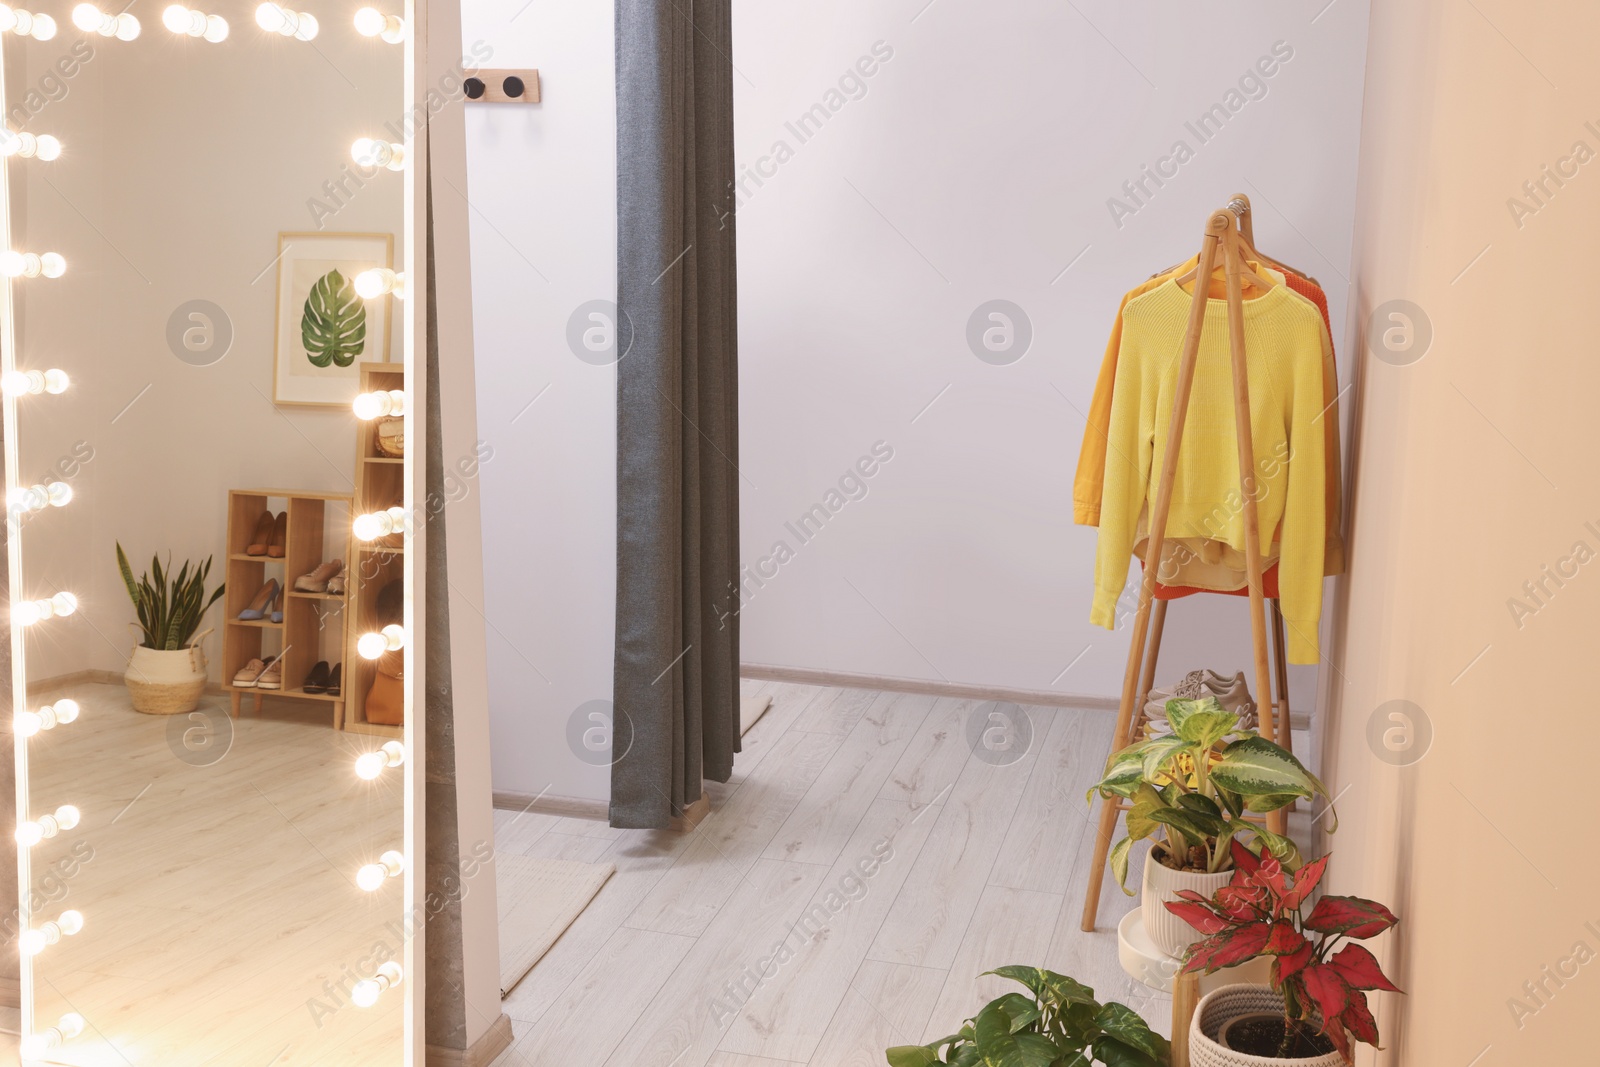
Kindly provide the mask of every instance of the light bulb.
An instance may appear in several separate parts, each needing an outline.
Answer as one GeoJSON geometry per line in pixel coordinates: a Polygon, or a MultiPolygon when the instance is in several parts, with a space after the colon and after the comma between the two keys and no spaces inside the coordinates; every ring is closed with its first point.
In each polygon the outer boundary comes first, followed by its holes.
{"type": "Polygon", "coordinates": [[[208,16],[202,12],[190,9],[180,4],[173,4],[164,9],[162,19],[167,29],[174,33],[207,40],[215,43],[226,39],[228,32],[228,23],[220,16],[214,15],[208,16]]]}
{"type": "Polygon", "coordinates": [[[24,737],[32,737],[44,730],[53,729],[56,725],[71,723],[79,717],[80,707],[74,700],[62,699],[51,705],[42,706],[38,711],[21,711],[14,716],[14,729],[17,734],[24,737]]]}
{"type": "Polygon", "coordinates": [[[41,713],[53,711],[56,720],[62,724],[67,724],[76,720],[79,716],[81,708],[76,701],[69,699],[61,699],[54,704],[41,709],[41,713]]]}
{"type": "Polygon", "coordinates": [[[405,748],[402,742],[395,740],[387,741],[380,749],[362,754],[355,762],[356,775],[365,780],[375,780],[386,768],[402,766],[405,759],[405,748]]]}
{"type": "Polygon", "coordinates": [[[395,171],[404,170],[405,151],[403,146],[378,139],[363,137],[354,142],[352,146],[352,159],[363,167],[380,167],[395,171]]]}
{"type": "Polygon", "coordinates": [[[267,2],[257,7],[255,15],[258,26],[269,32],[280,32],[289,21],[287,12],[275,3],[267,2]]]}
{"type": "Polygon", "coordinates": [[[59,253],[47,252],[40,255],[41,271],[44,277],[53,279],[61,277],[65,273],[67,266],[65,259],[59,253]]]}
{"type": "Polygon", "coordinates": [[[9,31],[15,29],[18,23],[18,19],[14,10],[8,5],[0,4],[0,32],[9,31]]]}
{"type": "Polygon", "coordinates": [[[62,149],[61,142],[52,135],[45,134],[36,137],[36,148],[33,154],[37,158],[43,161],[52,161],[60,157],[62,149]]]}
{"type": "Polygon", "coordinates": [[[82,930],[84,923],[82,913],[75,910],[64,911],[55,921],[46,922],[38,928],[23,932],[18,939],[23,953],[30,956],[37,955],[49,945],[58,943],[63,936],[72,936],[82,930]]]}
{"type": "Polygon", "coordinates": [[[380,267],[358,273],[354,280],[354,287],[358,295],[365,299],[374,299],[387,293],[393,295],[398,299],[405,299],[405,276],[403,272],[396,272],[388,268],[380,267]]]}
{"type": "Polygon", "coordinates": [[[66,269],[65,259],[57,253],[46,253],[42,256],[35,253],[24,253],[13,250],[0,251],[0,273],[9,278],[24,277],[33,278],[42,275],[53,278],[60,277],[66,269]]]}
{"type": "Polygon", "coordinates": [[[31,1034],[21,1042],[20,1050],[24,1059],[41,1059],[49,1051],[82,1034],[85,1028],[85,1020],[79,1013],[69,1012],[62,1016],[56,1026],[31,1034]]]}
{"type": "Polygon", "coordinates": [[[37,735],[43,728],[42,716],[38,713],[30,711],[17,712],[14,718],[14,732],[18,735],[24,737],[31,737],[37,735]]]}
{"type": "Polygon", "coordinates": [[[130,13],[114,14],[103,12],[92,3],[81,3],[74,7],[71,16],[73,24],[84,32],[93,32],[105,37],[115,37],[124,41],[132,41],[139,36],[141,28],[137,18],[130,13]]]}
{"type": "Polygon", "coordinates": [[[374,977],[360,981],[352,988],[351,999],[358,1007],[371,1007],[376,1003],[382,992],[400,983],[404,974],[399,964],[392,961],[382,965],[374,977]]]}
{"type": "Polygon", "coordinates": [[[364,659],[375,660],[382,656],[388,649],[388,642],[381,633],[369,632],[362,635],[357,642],[357,651],[364,659]]]}
{"type": "Polygon", "coordinates": [[[12,606],[12,621],[18,625],[27,626],[57,616],[67,616],[76,611],[78,604],[77,598],[69,592],[61,592],[48,599],[18,602],[12,606]]]}
{"type": "MultiPolygon", "coordinates": [[[[0,391],[9,396],[38,395],[46,392],[61,393],[70,385],[70,380],[66,373],[57,369],[47,371],[31,370],[27,371],[13,370],[0,375],[0,391]]],[[[8,253],[0,253],[0,272],[4,271],[4,258],[8,253]]]]}
{"type": "Polygon", "coordinates": [[[45,488],[49,504],[56,507],[63,507],[70,503],[74,494],[72,488],[68,483],[58,481],[50,483],[45,488]]]}
{"type": "Polygon", "coordinates": [[[397,651],[404,647],[406,633],[403,626],[396,624],[391,624],[382,628],[380,632],[386,640],[389,651],[397,651]]]}
{"type": "Polygon", "coordinates": [[[225,40],[229,34],[229,25],[223,16],[213,14],[206,17],[206,25],[202,36],[205,41],[212,43],[219,43],[225,40]]]}
{"type": "Polygon", "coordinates": [[[378,862],[364,865],[358,870],[356,878],[358,887],[368,892],[375,891],[382,887],[390,878],[397,877],[403,873],[405,864],[404,854],[391,850],[384,853],[378,862]]]}
{"type": "Polygon", "coordinates": [[[29,488],[19,487],[7,491],[7,504],[9,510],[25,513],[31,511],[38,510],[48,505],[49,500],[48,493],[43,486],[37,485],[29,488]]]}
{"type": "Polygon", "coordinates": [[[399,416],[404,414],[405,406],[405,394],[403,390],[378,391],[359,394],[353,402],[353,410],[356,416],[364,421],[387,416],[399,416]]]}
{"type": "Polygon", "coordinates": [[[180,5],[171,5],[164,9],[162,17],[163,23],[172,33],[187,34],[190,22],[188,9],[180,5]]]}
{"type": "Polygon", "coordinates": [[[37,158],[44,161],[52,161],[60,157],[61,151],[61,142],[52,135],[36,135],[26,132],[14,132],[0,127],[0,156],[9,157],[14,155],[24,158],[37,158]]]}
{"type": "Polygon", "coordinates": [[[359,33],[367,37],[379,36],[388,43],[401,43],[405,38],[405,25],[402,17],[394,15],[386,15],[371,7],[365,7],[358,10],[355,15],[355,25],[359,33]]]}
{"type": "Polygon", "coordinates": [[[366,513],[357,517],[352,523],[352,532],[357,539],[366,542],[370,542],[389,533],[387,515],[384,513],[366,513]]]}
{"type": "MultiPolygon", "coordinates": [[[[31,21],[31,26],[25,31],[28,35],[41,42],[53,39],[57,32],[57,24],[51,16],[44,14],[33,14],[31,21]]],[[[23,28],[19,25],[19,30],[23,28]]]]}
{"type": "Polygon", "coordinates": [[[51,600],[55,615],[63,617],[72,615],[77,609],[78,601],[74,594],[64,591],[57,593],[51,600]]]}
{"type": "Polygon", "coordinates": [[[43,372],[43,381],[44,391],[53,395],[58,395],[66,391],[70,384],[70,378],[66,372],[59,369],[53,368],[43,372]]]}
{"type": "Polygon", "coordinates": [[[29,626],[41,621],[44,617],[39,608],[40,603],[48,604],[48,601],[25,601],[13,605],[11,616],[13,623],[22,626],[29,626]]]}
{"type": "Polygon", "coordinates": [[[61,805],[54,814],[44,816],[36,821],[26,821],[19,824],[15,835],[17,842],[25,847],[31,847],[48,838],[54,837],[61,831],[74,829],[81,820],[81,812],[73,805],[61,805]]]}

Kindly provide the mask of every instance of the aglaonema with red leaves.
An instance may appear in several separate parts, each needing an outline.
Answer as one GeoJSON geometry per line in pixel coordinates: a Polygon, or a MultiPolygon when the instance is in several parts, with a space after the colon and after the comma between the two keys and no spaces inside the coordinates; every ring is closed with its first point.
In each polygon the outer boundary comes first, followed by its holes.
{"type": "Polygon", "coordinates": [[[1280,1056],[1286,1055],[1302,1032],[1321,1032],[1348,1062],[1352,1062],[1352,1040],[1378,1046],[1379,1034],[1365,994],[1373,990],[1401,992],[1383,973],[1370,950],[1354,942],[1371,938],[1397,924],[1397,917],[1380,903],[1356,897],[1323,895],[1306,914],[1305,909],[1326,869],[1328,857],[1309,863],[1291,875],[1271,856],[1259,857],[1236,840],[1231,844],[1236,875],[1209,900],[1190,889],[1180,892],[1181,899],[1164,906],[1206,936],[1189,949],[1183,972],[1213,971],[1266,955],[1272,956],[1271,988],[1283,996],[1285,1031],[1280,1056]]]}

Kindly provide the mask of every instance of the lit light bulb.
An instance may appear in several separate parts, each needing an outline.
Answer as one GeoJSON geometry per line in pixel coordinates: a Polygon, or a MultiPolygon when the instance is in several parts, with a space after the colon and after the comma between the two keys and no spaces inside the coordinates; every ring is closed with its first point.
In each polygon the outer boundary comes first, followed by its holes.
{"type": "Polygon", "coordinates": [[[75,701],[68,699],[61,699],[54,704],[41,707],[37,712],[31,711],[18,712],[14,717],[14,729],[17,734],[24,737],[32,737],[44,730],[53,729],[56,725],[71,723],[78,718],[81,709],[75,701]]]}
{"type": "Polygon", "coordinates": [[[388,268],[381,267],[371,269],[358,273],[354,280],[354,287],[358,295],[365,299],[374,299],[388,293],[399,299],[405,299],[405,276],[403,272],[396,272],[388,268]]]}
{"type": "Polygon", "coordinates": [[[405,26],[403,18],[395,15],[386,15],[371,7],[364,7],[357,11],[354,18],[355,26],[360,34],[368,38],[377,36],[389,43],[399,43],[404,40],[405,26]]]}
{"type": "Polygon", "coordinates": [[[369,660],[379,658],[387,652],[398,651],[404,647],[406,635],[403,627],[397,624],[391,624],[384,627],[378,632],[369,632],[361,635],[357,643],[357,650],[360,655],[369,660]]]}
{"type": "MultiPolygon", "coordinates": [[[[70,379],[66,372],[56,369],[46,371],[31,370],[27,371],[13,370],[0,375],[0,391],[9,396],[37,395],[47,392],[58,395],[70,386],[70,379]]],[[[0,273],[4,268],[4,258],[7,253],[0,253],[0,273]]]]}
{"type": "Polygon", "coordinates": [[[373,138],[363,137],[353,143],[351,152],[353,160],[364,167],[377,167],[397,171],[404,169],[405,150],[404,146],[373,138]]]}
{"type": "Polygon", "coordinates": [[[392,961],[382,965],[374,977],[360,981],[352,988],[351,995],[352,1002],[360,1007],[371,1007],[376,1003],[382,992],[399,984],[403,976],[403,972],[399,964],[392,961]]]}
{"type": "Polygon", "coordinates": [[[387,742],[377,750],[364,753],[354,762],[357,776],[365,780],[374,780],[387,768],[402,766],[405,759],[405,748],[402,742],[395,739],[387,742]]]}
{"type": "Polygon", "coordinates": [[[163,11],[163,23],[171,32],[196,38],[202,38],[213,43],[222,42],[228,35],[228,25],[225,19],[217,15],[208,16],[202,12],[187,8],[180,4],[172,4],[163,11]]]}
{"type": "Polygon", "coordinates": [[[92,3],[79,3],[72,11],[72,23],[85,32],[93,32],[105,37],[115,37],[124,41],[132,41],[139,36],[141,28],[137,18],[130,13],[114,14],[103,12],[92,3]]]}
{"type": "Polygon", "coordinates": [[[54,837],[63,830],[70,830],[77,826],[82,818],[78,808],[71,805],[61,805],[54,814],[42,816],[38,821],[25,821],[19,824],[15,834],[17,842],[25,847],[31,847],[45,839],[54,837]]]}
{"type": "Polygon", "coordinates": [[[276,3],[268,2],[260,5],[256,11],[256,22],[262,29],[288,37],[294,37],[303,41],[309,41],[315,38],[318,32],[319,25],[315,17],[307,13],[294,12],[276,3]]]}
{"type": "Polygon", "coordinates": [[[368,892],[373,892],[382,887],[390,878],[397,877],[403,873],[405,868],[405,858],[403,854],[394,850],[384,852],[378,862],[364,865],[358,870],[356,879],[359,887],[368,892]]]}
{"type": "Polygon", "coordinates": [[[58,279],[65,271],[66,267],[65,259],[57,253],[52,252],[41,255],[34,253],[24,253],[13,250],[0,251],[0,273],[9,278],[25,277],[32,278],[42,276],[58,279]]]}
{"type": "Polygon", "coordinates": [[[53,617],[71,615],[76,611],[78,604],[77,598],[69,592],[60,592],[51,598],[19,602],[12,606],[12,621],[19,625],[28,626],[53,617]]]}
{"type": "Polygon", "coordinates": [[[14,155],[23,158],[37,158],[43,161],[52,161],[60,157],[61,151],[61,142],[51,134],[37,135],[26,132],[14,132],[0,127],[0,156],[9,157],[14,155]]]}
{"type": "Polygon", "coordinates": [[[48,15],[30,13],[24,10],[5,7],[3,15],[0,15],[0,30],[11,30],[20,35],[30,36],[39,41],[47,41],[55,37],[57,29],[55,21],[48,15]]]}
{"type": "Polygon", "coordinates": [[[405,410],[405,394],[403,390],[374,391],[374,392],[359,394],[353,402],[353,409],[356,416],[364,421],[387,416],[402,416],[405,410]]]}
{"type": "Polygon", "coordinates": [[[55,395],[63,394],[70,385],[70,378],[66,372],[59,369],[54,368],[46,370],[43,374],[44,388],[45,392],[55,395]]]}
{"type": "Polygon", "coordinates": [[[57,481],[48,484],[45,488],[48,497],[49,505],[57,507],[64,507],[73,500],[74,492],[68,483],[57,481]]]}
{"type": "Polygon", "coordinates": [[[86,1024],[83,1016],[73,1011],[63,1015],[55,1026],[32,1034],[22,1041],[20,1050],[24,1059],[40,1059],[51,1050],[82,1034],[86,1024]]]}
{"type": "Polygon", "coordinates": [[[81,931],[84,924],[82,913],[75,910],[69,910],[62,913],[57,920],[47,922],[38,928],[25,931],[20,935],[19,942],[22,952],[30,956],[37,955],[50,945],[58,943],[64,936],[72,936],[81,931]]]}
{"type": "Polygon", "coordinates": [[[352,521],[352,533],[360,540],[368,542],[393,534],[409,532],[408,514],[403,507],[397,506],[382,512],[364,513],[352,521]]]}

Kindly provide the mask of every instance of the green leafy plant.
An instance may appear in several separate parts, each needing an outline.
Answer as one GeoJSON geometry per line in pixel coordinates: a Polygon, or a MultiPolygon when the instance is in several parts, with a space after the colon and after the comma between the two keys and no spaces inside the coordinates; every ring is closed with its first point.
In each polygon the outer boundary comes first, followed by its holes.
{"type": "Polygon", "coordinates": [[[334,268],[314,283],[305,302],[301,323],[302,341],[311,364],[320,368],[329,366],[348,367],[365,348],[367,313],[365,304],[356,292],[353,283],[334,268]]]}
{"type": "Polygon", "coordinates": [[[1119,1003],[1099,1004],[1090,988],[1069,977],[1037,967],[1006,966],[987,973],[1017,981],[1027,988],[1028,994],[1012,992],[992,1001],[956,1033],[924,1046],[898,1046],[885,1051],[890,1067],[927,1067],[944,1064],[966,1067],[1089,1067],[1095,1063],[1113,1067],[1167,1067],[1170,1061],[1169,1041],[1154,1032],[1135,1011],[1119,1003]]]}
{"type": "Polygon", "coordinates": [[[129,595],[134,604],[143,633],[143,647],[162,650],[175,650],[185,647],[195,634],[205,613],[224,593],[225,584],[219,585],[207,600],[204,596],[204,586],[212,564],[211,557],[191,570],[191,563],[187,561],[175,576],[170,573],[170,562],[164,570],[157,557],[152,556],[151,570],[135,582],[126,554],[118,542],[116,546],[118,565],[129,595]]]}
{"type": "Polygon", "coordinates": [[[1230,844],[1237,836],[1249,839],[1256,854],[1264,849],[1288,870],[1298,870],[1303,861],[1293,841],[1245,818],[1245,813],[1262,814],[1280,810],[1296,800],[1328,795],[1324,785],[1289,752],[1252,731],[1240,730],[1238,716],[1222,707],[1213,696],[1197,700],[1173,699],[1165,704],[1172,734],[1136,743],[1110,755],[1103,778],[1089,792],[1132,801],[1126,819],[1127,835],[1110,850],[1110,864],[1125,893],[1131,846],[1137,841],[1163,834],[1162,850],[1175,868],[1192,865],[1213,874],[1233,867],[1230,844]]]}
{"type": "Polygon", "coordinates": [[[1386,906],[1364,898],[1324,895],[1305,911],[1325,870],[1328,856],[1308,864],[1292,876],[1272,857],[1258,857],[1234,841],[1235,875],[1210,899],[1187,889],[1165,907],[1206,936],[1188,950],[1184,971],[1209,973],[1262,956],[1271,956],[1271,988],[1283,997],[1283,1031],[1276,1055],[1287,1058],[1291,1048],[1316,1033],[1327,1039],[1348,1063],[1353,1061],[1352,1040],[1379,1046],[1379,1033],[1365,996],[1368,990],[1403,992],[1384,975],[1373,953],[1353,941],[1371,939],[1399,922],[1386,906]]]}

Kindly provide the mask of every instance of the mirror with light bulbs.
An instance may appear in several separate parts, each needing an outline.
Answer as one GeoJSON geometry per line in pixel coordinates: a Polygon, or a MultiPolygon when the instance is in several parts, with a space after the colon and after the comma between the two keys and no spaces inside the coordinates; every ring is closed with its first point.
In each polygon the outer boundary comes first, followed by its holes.
{"type": "Polygon", "coordinates": [[[412,863],[420,785],[410,683],[410,504],[416,471],[408,384],[416,319],[405,300],[415,175],[407,174],[409,7],[208,1],[149,9],[100,1],[37,11],[0,6],[4,179],[0,247],[0,373],[4,412],[18,878],[0,971],[0,1000],[16,1003],[24,1062],[75,1065],[287,1064],[394,1067],[414,1061],[412,863]]]}

